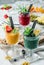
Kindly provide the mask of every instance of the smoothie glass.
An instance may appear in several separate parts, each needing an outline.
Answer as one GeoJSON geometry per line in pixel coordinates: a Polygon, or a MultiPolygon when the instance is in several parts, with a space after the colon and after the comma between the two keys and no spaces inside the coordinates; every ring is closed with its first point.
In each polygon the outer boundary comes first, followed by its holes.
{"type": "Polygon", "coordinates": [[[30,17],[29,13],[20,13],[19,16],[19,23],[23,26],[27,26],[30,22],[30,17]]]}
{"type": "Polygon", "coordinates": [[[20,11],[19,18],[19,22],[24,28],[28,25],[30,24],[30,10],[33,4],[30,4],[29,8],[28,9],[25,7],[21,8],[23,7],[20,7],[20,11]]]}
{"type": "Polygon", "coordinates": [[[18,30],[17,29],[16,27],[15,30],[16,28],[16,33],[14,29],[10,32],[6,32],[5,30],[5,36],[7,44],[12,47],[12,57],[16,57],[15,56],[16,47],[13,45],[16,45],[18,43],[20,34],[18,30]]]}
{"type": "Polygon", "coordinates": [[[37,58],[35,56],[33,53],[33,49],[37,48],[39,39],[39,36],[34,37],[30,37],[24,36],[24,47],[28,50],[29,48],[29,53],[28,54],[29,56],[25,59],[28,59],[28,61],[31,61],[37,58]]]}
{"type": "Polygon", "coordinates": [[[27,26],[30,22],[30,10],[33,4],[30,4],[29,8],[28,9],[25,7],[21,8],[23,7],[20,7],[20,11],[19,18],[19,23],[23,26],[27,26]]]}
{"type": "Polygon", "coordinates": [[[19,16],[19,22],[22,28],[22,32],[24,32],[25,27],[29,25],[30,23],[30,17],[29,13],[20,13],[19,16]]]}

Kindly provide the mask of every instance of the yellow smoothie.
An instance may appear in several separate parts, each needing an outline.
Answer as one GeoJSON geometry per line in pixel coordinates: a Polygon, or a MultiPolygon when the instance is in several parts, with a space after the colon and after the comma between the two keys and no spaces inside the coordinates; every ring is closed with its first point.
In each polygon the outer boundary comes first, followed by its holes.
{"type": "Polygon", "coordinates": [[[12,45],[17,43],[19,39],[19,31],[18,31],[15,33],[14,34],[11,30],[11,32],[6,32],[6,40],[9,45],[12,45]]]}

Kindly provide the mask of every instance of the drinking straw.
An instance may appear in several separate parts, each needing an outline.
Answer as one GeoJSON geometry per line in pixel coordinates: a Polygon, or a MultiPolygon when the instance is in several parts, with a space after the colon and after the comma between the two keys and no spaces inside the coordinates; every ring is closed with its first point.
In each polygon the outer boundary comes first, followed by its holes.
{"type": "Polygon", "coordinates": [[[36,25],[37,21],[38,20],[34,20],[34,22],[31,29],[35,30],[34,29],[36,25]]]}
{"type": "Polygon", "coordinates": [[[28,11],[29,13],[30,11],[30,10],[33,5],[34,4],[30,4],[28,11]]]}
{"type": "Polygon", "coordinates": [[[38,20],[34,20],[34,22],[30,31],[29,34],[30,36],[32,34],[35,28],[37,21],[38,20]]]}
{"type": "Polygon", "coordinates": [[[14,26],[13,21],[11,16],[10,18],[9,16],[10,22],[12,29],[14,29],[14,26]]]}

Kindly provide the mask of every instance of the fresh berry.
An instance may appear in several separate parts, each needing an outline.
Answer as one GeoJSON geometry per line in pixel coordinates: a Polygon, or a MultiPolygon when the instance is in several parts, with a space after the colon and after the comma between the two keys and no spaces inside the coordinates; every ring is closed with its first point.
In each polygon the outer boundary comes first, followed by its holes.
{"type": "Polygon", "coordinates": [[[6,26],[6,32],[11,32],[12,30],[13,29],[9,26],[6,26]]]}
{"type": "Polygon", "coordinates": [[[6,15],[5,13],[4,18],[7,19],[8,17],[7,13],[6,15]]]}
{"type": "Polygon", "coordinates": [[[26,53],[26,51],[24,50],[22,50],[22,54],[25,55],[26,53]]]}
{"type": "Polygon", "coordinates": [[[9,10],[9,7],[6,7],[5,10],[9,10]]]}
{"type": "Polygon", "coordinates": [[[12,6],[8,6],[9,9],[13,7],[12,6]]]}
{"type": "Polygon", "coordinates": [[[12,8],[12,6],[4,5],[5,6],[1,7],[1,10],[8,10],[12,8]]]}
{"type": "Polygon", "coordinates": [[[4,9],[7,10],[8,10],[12,8],[13,7],[9,6],[4,9]]]}
{"type": "Polygon", "coordinates": [[[17,60],[18,59],[14,59],[15,63],[17,60]]]}
{"type": "Polygon", "coordinates": [[[2,7],[1,10],[4,10],[4,7],[2,7]]]}

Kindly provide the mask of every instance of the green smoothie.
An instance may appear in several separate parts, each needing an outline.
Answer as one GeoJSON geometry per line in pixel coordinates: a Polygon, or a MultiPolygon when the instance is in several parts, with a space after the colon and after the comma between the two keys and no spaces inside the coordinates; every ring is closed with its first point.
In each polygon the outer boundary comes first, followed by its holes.
{"type": "Polygon", "coordinates": [[[37,47],[38,43],[39,37],[34,34],[32,29],[28,27],[27,27],[24,32],[24,46],[29,49],[33,49],[37,47]]]}
{"type": "Polygon", "coordinates": [[[24,36],[24,46],[29,49],[32,49],[37,48],[39,38],[37,37],[28,37],[24,36]]]}

